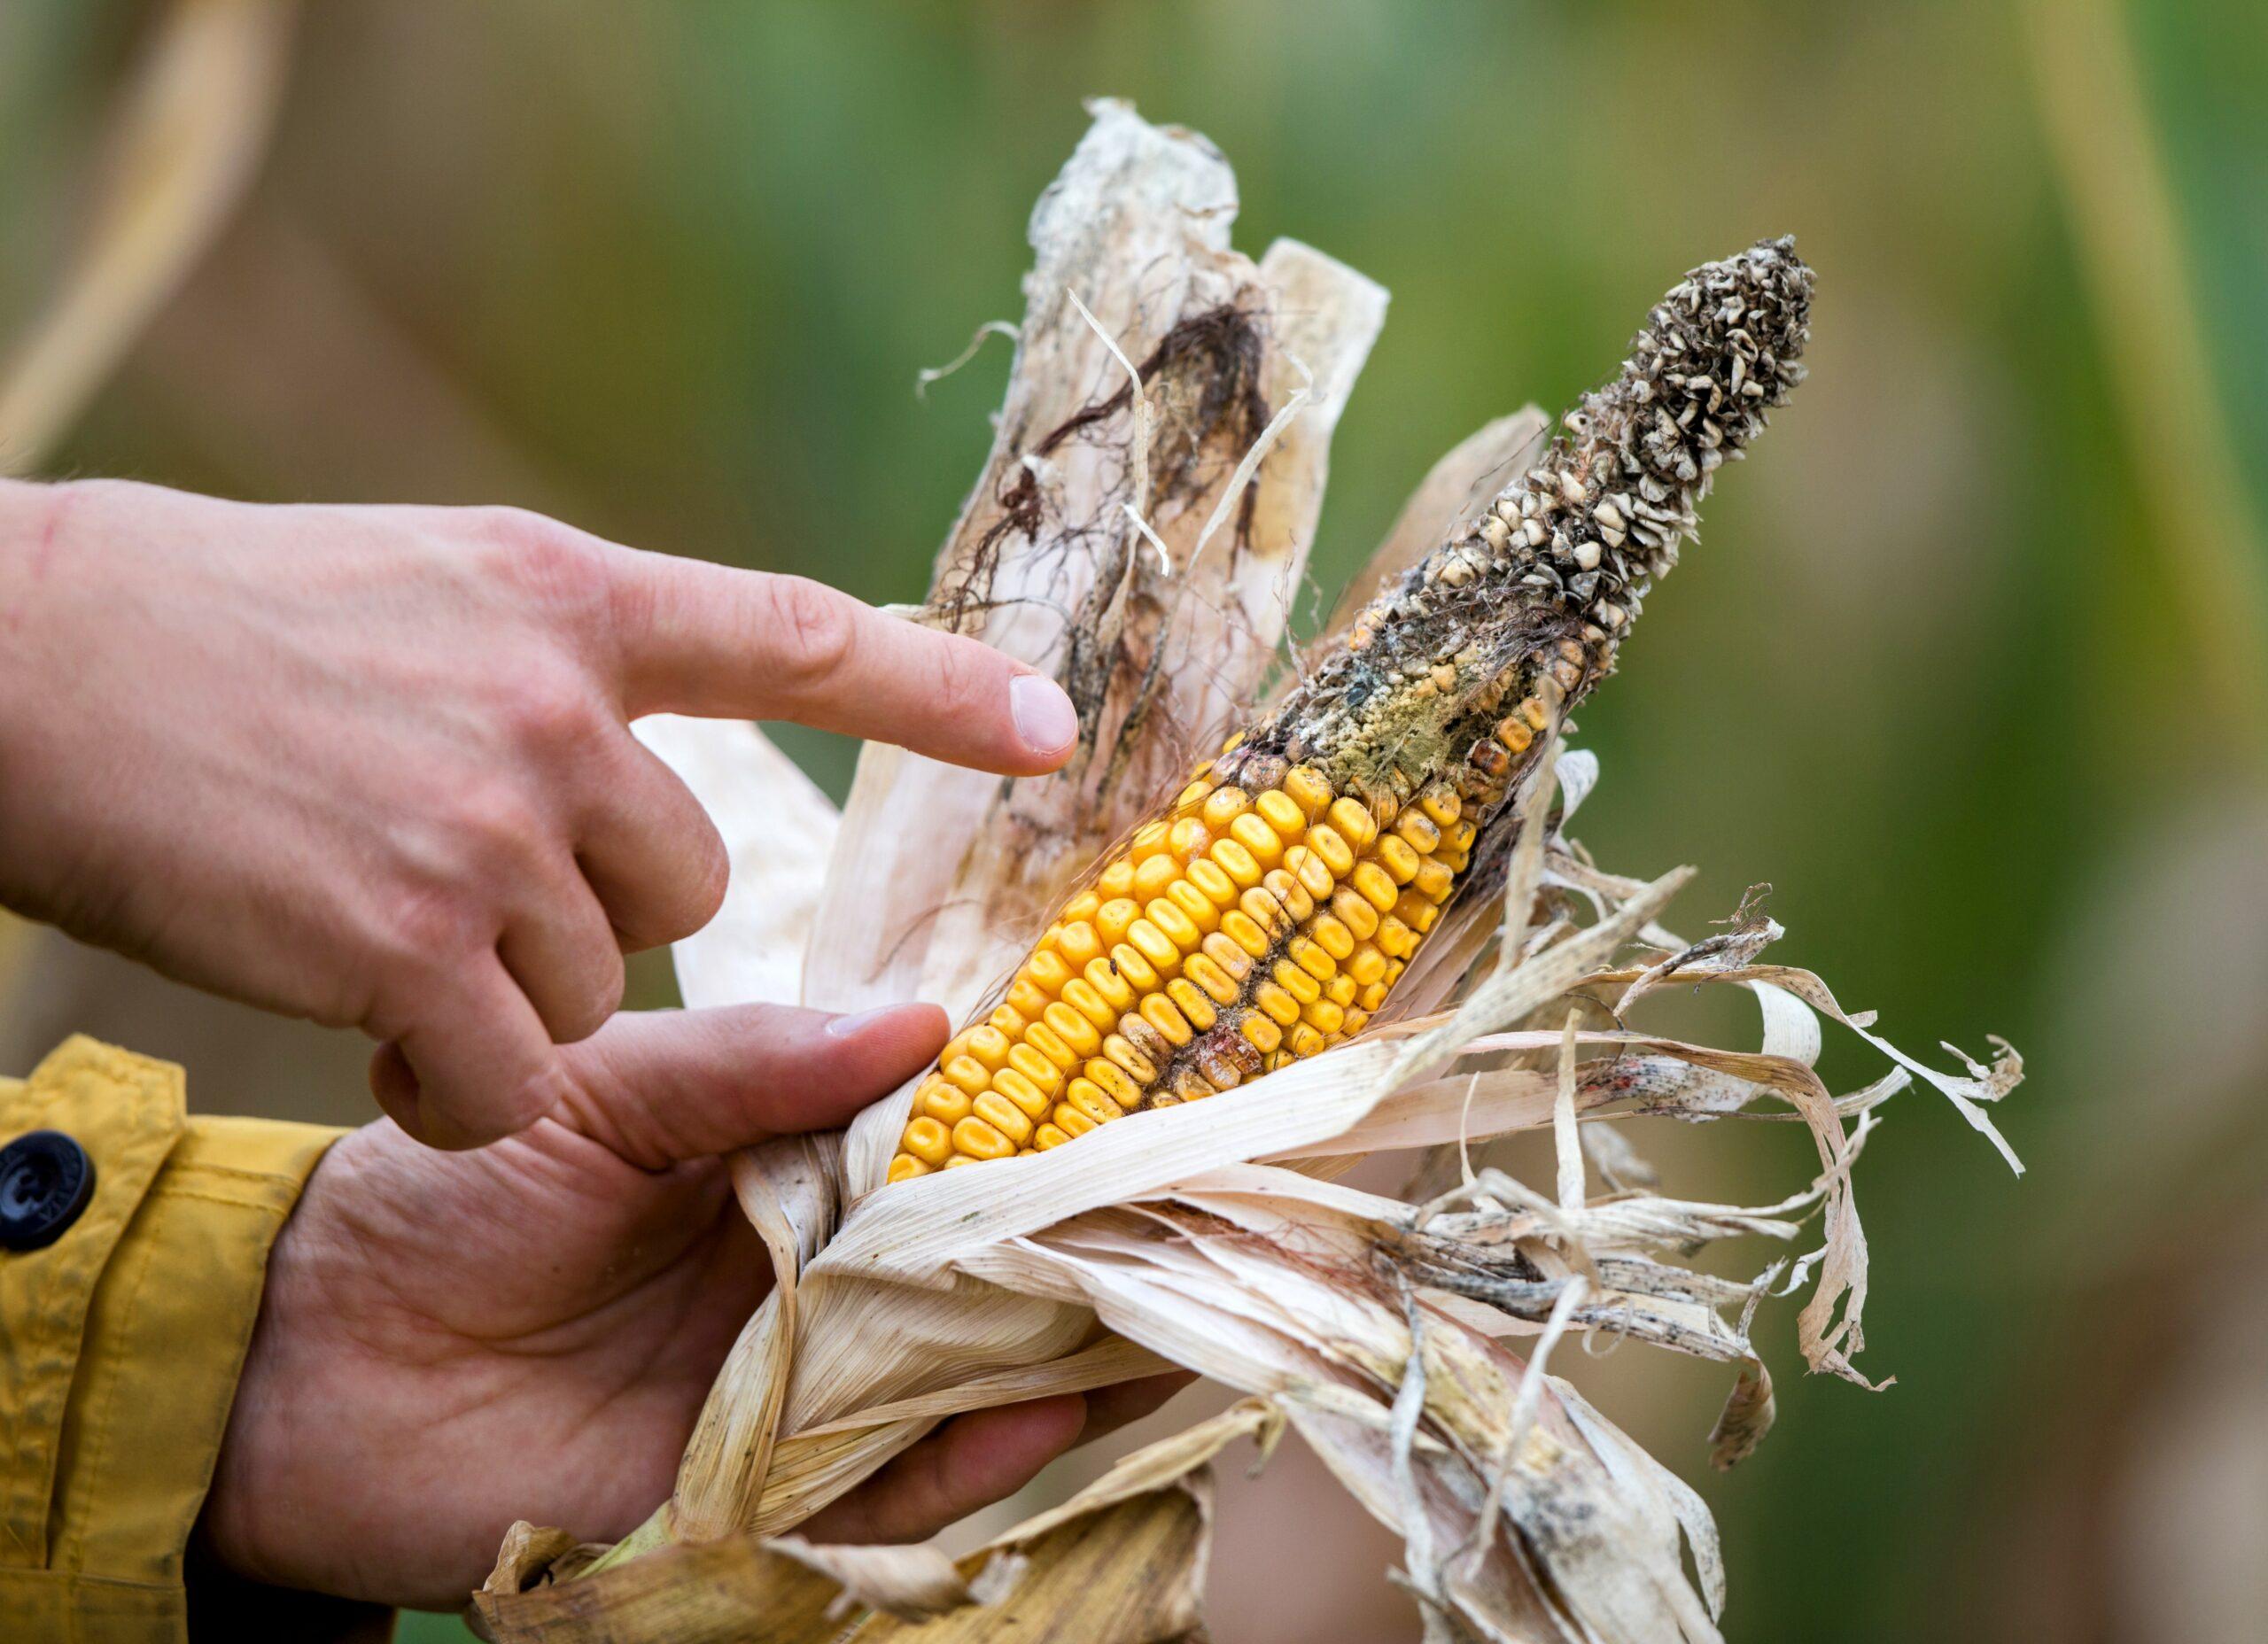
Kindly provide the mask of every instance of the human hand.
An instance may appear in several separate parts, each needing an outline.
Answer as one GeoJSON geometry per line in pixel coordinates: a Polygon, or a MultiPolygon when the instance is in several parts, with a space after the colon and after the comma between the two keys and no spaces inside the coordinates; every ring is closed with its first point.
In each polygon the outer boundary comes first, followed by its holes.
{"type": "MultiPolygon", "coordinates": [[[[618,1539],[666,1497],[699,1408],[738,1330],[772,1282],[766,1252],[737,1209],[718,1153],[785,1131],[835,1126],[928,1063],[946,1035],[943,1012],[909,1004],[849,1019],[769,1005],[622,1017],[564,1055],[568,1088],[551,1113],[518,1136],[476,1153],[444,1154],[412,1144],[389,1122],[369,1125],[334,1145],[274,1245],[263,1301],[200,1529],[222,1565],[253,1580],[402,1605],[453,1609],[484,1578],[509,1523],[519,1516],[618,1539]]],[[[1154,1407],[1181,1379],[1161,1377],[967,1415],[946,1423],[803,1529],[819,1540],[913,1539],[1015,1489],[1070,1444],[1154,1407]]]]}
{"type": "Polygon", "coordinates": [[[563,1045],[586,1037],[619,1008],[625,952],[662,944],[702,927],[719,905],[727,870],[722,842],[691,795],[625,728],[651,711],[798,720],[1006,774],[1042,772],[1067,756],[1077,729],[1070,703],[1055,685],[981,643],[894,621],[819,584],[619,547],[516,509],[250,506],[119,482],[0,485],[0,903],[200,987],[284,1013],[363,1028],[381,1043],[371,1077],[380,1105],[415,1136],[444,1148],[475,1145],[525,1127],[571,1089],[563,1045]]]}

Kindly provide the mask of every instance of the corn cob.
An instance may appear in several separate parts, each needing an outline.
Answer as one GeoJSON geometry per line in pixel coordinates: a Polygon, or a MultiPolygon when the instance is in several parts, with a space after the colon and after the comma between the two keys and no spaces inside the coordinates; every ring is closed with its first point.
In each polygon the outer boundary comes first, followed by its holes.
{"type": "Polygon", "coordinates": [[[1651,584],[1672,566],[1717,467],[1740,455],[1801,376],[1813,275],[1785,237],[1692,271],[1651,312],[1617,379],[1586,396],[1537,464],[1364,609],[1277,709],[1237,735],[1063,907],[989,1014],[955,1036],[918,1091],[889,1180],[1056,1146],[1130,1112],[1201,1099],[1350,1038],[1377,1012],[1480,857],[1502,842],[1513,814],[1507,803],[1557,717],[1604,677],[1651,584]]]}

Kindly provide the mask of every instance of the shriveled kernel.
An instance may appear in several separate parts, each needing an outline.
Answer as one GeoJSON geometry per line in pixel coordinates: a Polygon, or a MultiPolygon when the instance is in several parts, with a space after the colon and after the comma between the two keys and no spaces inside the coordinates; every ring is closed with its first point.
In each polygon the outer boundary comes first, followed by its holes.
{"type": "Polygon", "coordinates": [[[1263,957],[1270,950],[1271,939],[1265,930],[1241,911],[1232,911],[1223,915],[1221,933],[1254,958],[1263,957]]]}
{"type": "MultiPolygon", "coordinates": [[[[1166,995],[1197,1033],[1201,1033],[1210,1028],[1216,1019],[1217,1012],[1207,994],[1184,976],[1175,980],[1166,985],[1166,995]]],[[[1200,955],[1193,956],[1193,962],[1210,963],[1200,955]]]]}
{"type": "Polygon", "coordinates": [[[1206,934],[1217,927],[1219,906],[1185,878],[1169,887],[1163,899],[1172,903],[1200,934],[1206,934]]]}
{"type": "Polygon", "coordinates": [[[1135,920],[1128,932],[1129,941],[1149,960],[1161,974],[1170,975],[1178,972],[1183,951],[1157,926],[1146,919],[1135,920]]]}
{"type": "Polygon", "coordinates": [[[1083,1056],[1091,1054],[1099,1046],[1100,1037],[1095,1024],[1070,1004],[1059,1000],[1049,1006],[1044,1016],[1045,1022],[1067,1047],[1083,1056]]]}
{"type": "Polygon", "coordinates": [[[1318,1052],[1324,1048],[1323,1035],[1318,1030],[1304,1022],[1292,1026],[1285,1045],[1294,1059],[1304,1059],[1318,1052]]]}
{"type": "Polygon", "coordinates": [[[1332,896],[1331,905],[1332,914],[1344,923],[1358,942],[1368,939],[1375,931],[1379,915],[1379,910],[1358,891],[1350,886],[1342,886],[1332,896]]]}
{"type": "Polygon", "coordinates": [[[1263,870],[1249,850],[1235,838],[1223,838],[1216,841],[1208,851],[1209,859],[1239,888],[1248,888],[1258,883],[1263,870]]]}
{"type": "Polygon", "coordinates": [[[1049,1097],[1031,1082],[1013,1069],[1004,1069],[994,1074],[993,1090],[1035,1120],[1045,1115],[1051,1105],[1049,1097]]]}
{"type": "Polygon", "coordinates": [[[1030,980],[1021,976],[1005,991],[1004,1003],[1019,1012],[1028,1024],[1039,1016],[1052,996],[1044,991],[1030,980]]]}
{"type": "Polygon", "coordinates": [[[1378,822],[1368,809],[1350,796],[1342,796],[1329,805],[1326,814],[1329,822],[1355,850],[1366,849],[1377,836],[1378,822]]]}
{"type": "Polygon", "coordinates": [[[1091,1080],[1077,1078],[1070,1082],[1067,1094],[1068,1102],[1099,1125],[1123,1115],[1125,1110],[1111,1099],[1091,1080]]]}
{"type": "Polygon", "coordinates": [[[1255,800],[1254,812],[1287,843],[1301,837],[1308,825],[1308,818],[1304,810],[1291,795],[1280,789],[1262,793],[1255,800]]]}
{"type": "Polygon", "coordinates": [[[951,1059],[941,1070],[947,1081],[973,1096],[990,1086],[990,1070],[973,1057],[965,1054],[951,1059]]]}
{"type": "Polygon", "coordinates": [[[1438,858],[1422,863],[1412,882],[1412,888],[1436,903],[1446,900],[1454,889],[1456,874],[1452,868],[1438,858]]]}
{"type": "Polygon", "coordinates": [[[1348,881],[1359,894],[1382,914],[1390,911],[1399,895],[1398,887],[1385,870],[1374,862],[1365,861],[1357,865],[1348,881]]]}
{"type": "Polygon", "coordinates": [[[1123,939],[1127,927],[1140,915],[1139,904],[1129,897],[1122,896],[1104,903],[1092,922],[1106,948],[1123,939]]]}
{"type": "Polygon", "coordinates": [[[1197,1056],[1197,1067],[1216,1091],[1232,1090],[1240,1084],[1245,1075],[1242,1070],[1230,1057],[1216,1051],[1208,1050],[1197,1056]]]}
{"type": "MultiPolygon", "coordinates": [[[[900,1152],[893,1156],[888,1169],[887,1181],[891,1183],[915,1178],[931,1173],[931,1167],[908,1153],[900,1152]]],[[[948,1159],[948,1165],[955,1161],[948,1159]]]]}
{"type": "Polygon", "coordinates": [[[1327,980],[1337,969],[1336,959],[1316,942],[1305,936],[1294,936],[1286,946],[1286,956],[1301,969],[1320,981],[1327,980]]]}
{"type": "Polygon", "coordinates": [[[1043,1091],[1052,1093],[1060,1085],[1062,1070],[1047,1057],[1036,1049],[1027,1037],[1027,1042],[1017,1044],[1010,1052],[1010,1067],[1043,1091]]]}
{"type": "Polygon", "coordinates": [[[1224,1005],[1234,1003],[1239,991],[1238,984],[1208,953],[1200,951],[1184,961],[1184,975],[1204,991],[1208,997],[1218,1004],[1224,1005]]]}
{"type": "Polygon", "coordinates": [[[1503,745],[1490,736],[1475,741],[1468,751],[1466,762],[1487,781],[1493,784],[1503,780],[1510,770],[1510,752],[1503,745]]]}
{"type": "Polygon", "coordinates": [[[1080,968],[1104,951],[1106,947],[1094,924],[1082,921],[1063,927],[1055,946],[1069,973],[1080,968]]]}
{"type": "Polygon", "coordinates": [[[1052,1116],[1052,1123],[1068,1136],[1075,1137],[1087,1134],[1099,1128],[1095,1120],[1068,1102],[1058,1103],[1052,1116]]]}
{"type": "Polygon", "coordinates": [[[1151,1100],[1150,1107],[1161,1109],[1181,1105],[1181,1097],[1169,1093],[1157,1096],[1151,1100]]]}
{"type": "Polygon", "coordinates": [[[1154,1061],[1146,1055],[1127,1038],[1122,1031],[1105,1035],[1103,1055],[1138,1084],[1146,1087],[1158,1077],[1158,1068],[1154,1061]]]}
{"type": "Polygon", "coordinates": [[[1085,1076],[1122,1109],[1131,1112],[1142,1103],[1142,1088],[1115,1064],[1102,1057],[1089,1060],[1084,1068],[1085,1076]]]}
{"type": "Polygon", "coordinates": [[[903,1145],[906,1151],[931,1166],[941,1166],[951,1152],[951,1137],[946,1127],[934,1119],[924,1116],[913,1119],[904,1132],[903,1145]]]}
{"type": "Polygon", "coordinates": [[[1033,1128],[1033,1120],[999,1093],[988,1091],[975,1099],[972,1122],[980,1121],[989,1126],[1014,1144],[1021,1144],[1029,1141],[1033,1128]]]}
{"type": "Polygon", "coordinates": [[[1032,1144],[1036,1152],[1045,1152],[1068,1141],[1071,1138],[1066,1132],[1052,1123],[1039,1125],[1035,1132],[1032,1144]]]}
{"type": "Polygon", "coordinates": [[[1099,896],[1106,902],[1125,896],[1131,888],[1133,867],[1130,858],[1122,857],[1112,862],[1099,877],[1095,888],[1099,896]]]}
{"type": "Polygon", "coordinates": [[[1239,1031],[1247,1041],[1265,1055],[1278,1050],[1282,1040],[1281,1030],[1270,1018],[1258,1012],[1247,1012],[1239,1024],[1239,1031]]]}
{"type": "MultiPolygon", "coordinates": [[[[1075,973],[1066,958],[1052,950],[1035,953],[1023,968],[1021,975],[1049,999],[1057,996],[1064,982],[1075,973]]],[[[1044,1011],[1045,999],[1042,999],[1039,1011],[1044,1011]]],[[[1037,1010],[1027,1014],[1038,1014],[1037,1010]]]]}
{"type": "Polygon", "coordinates": [[[1191,864],[1186,871],[1186,881],[1193,886],[1218,908],[1232,906],[1239,895],[1240,887],[1209,856],[1206,858],[1191,864]]]}
{"type": "Polygon", "coordinates": [[[1078,1059],[1076,1052],[1054,1025],[1052,1016],[1044,1012],[1042,1022],[1035,1023],[1027,1035],[1027,1042],[1060,1070],[1067,1072],[1076,1066],[1078,1059]]]}
{"type": "Polygon", "coordinates": [[[1318,913],[1308,927],[1309,935],[1334,960],[1342,960],[1352,952],[1356,939],[1344,922],[1329,913],[1318,913]]]}
{"type": "Polygon", "coordinates": [[[1231,978],[1240,981],[1251,970],[1254,956],[1223,930],[1207,936],[1202,944],[1202,953],[1231,978]]]}
{"type": "Polygon", "coordinates": [[[1218,1093],[1217,1089],[1193,1068],[1184,1068],[1176,1074],[1173,1084],[1173,1094],[1184,1101],[1200,1100],[1218,1093]]]}
{"type": "Polygon", "coordinates": [[[1167,996],[1161,994],[1153,994],[1144,1000],[1140,1008],[1141,1017],[1159,1034],[1177,1048],[1186,1045],[1194,1035],[1190,1024],[1167,996]]]}
{"type": "Polygon", "coordinates": [[[1138,901],[1146,903],[1161,895],[1167,888],[1180,877],[1181,863],[1169,854],[1160,854],[1146,858],[1136,870],[1133,896],[1138,901]]]}
{"type": "Polygon", "coordinates": [[[952,1130],[952,1138],[957,1152],[975,1159],[986,1160],[1010,1156],[1015,1145],[1006,1136],[983,1119],[973,1115],[958,1122],[952,1130]]]}
{"type": "Polygon", "coordinates": [[[1118,1032],[1143,1056],[1155,1065],[1161,1066],[1171,1059],[1175,1047],[1161,1035],[1135,1010],[1122,1017],[1118,1025],[1118,1032]]]}
{"type": "Polygon", "coordinates": [[[1169,836],[1169,851],[1177,861],[1185,864],[1204,853],[1211,841],[1212,834],[1200,817],[1184,817],[1174,823],[1169,836]]]}
{"type": "Polygon", "coordinates": [[[1368,800],[1368,808],[1379,829],[1390,827],[1401,811],[1402,803],[1398,795],[1389,790],[1382,790],[1368,800]]]}
{"type": "Polygon", "coordinates": [[[1134,997],[1134,987],[1108,958],[1091,961],[1083,973],[1084,980],[1115,1010],[1122,1011],[1130,1006],[1134,997]]]}
{"type": "Polygon", "coordinates": [[[1061,1003],[1071,1007],[1097,1029],[1106,1028],[1115,1024],[1118,1014],[1092,986],[1081,978],[1067,983],[1061,1003]]]}
{"type": "Polygon", "coordinates": [[[1270,969],[1275,983],[1303,1004],[1320,996],[1322,983],[1315,977],[1287,958],[1277,960],[1270,969]]]}
{"type": "Polygon", "coordinates": [[[1514,755],[1525,752],[1532,744],[1534,733],[1521,718],[1515,715],[1502,719],[1495,728],[1495,738],[1514,755]]]}
{"type": "Polygon", "coordinates": [[[1157,986],[1160,979],[1155,969],[1140,950],[1129,942],[1122,942],[1112,950],[1111,961],[1137,992],[1146,992],[1157,986]]]}
{"type": "Polygon", "coordinates": [[[1305,842],[1321,859],[1335,878],[1342,879],[1352,870],[1355,860],[1353,849],[1341,834],[1327,824],[1318,824],[1309,830],[1305,842]]]}
{"type": "Polygon", "coordinates": [[[1331,785],[1319,771],[1309,766],[1298,766],[1287,772],[1282,791],[1299,806],[1306,818],[1311,821],[1324,812],[1334,796],[1331,785]]]}
{"type": "Polygon", "coordinates": [[[1540,697],[1528,697],[1519,704],[1517,711],[1534,732],[1540,733],[1546,729],[1550,722],[1549,712],[1540,697]]]}
{"type": "Polygon", "coordinates": [[[1224,786],[1213,793],[1203,802],[1200,815],[1207,826],[1217,833],[1224,831],[1234,819],[1247,810],[1250,803],[1249,797],[1242,788],[1224,786]]]}

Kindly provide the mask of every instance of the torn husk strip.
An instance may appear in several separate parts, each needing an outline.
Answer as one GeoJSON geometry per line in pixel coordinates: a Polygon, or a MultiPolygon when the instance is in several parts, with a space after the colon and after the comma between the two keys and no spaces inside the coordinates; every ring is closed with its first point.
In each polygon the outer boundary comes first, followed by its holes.
{"type": "MultiPolygon", "coordinates": [[[[1409,1549],[1402,1578],[1459,1637],[1713,1638],[1722,1598],[1711,1529],[1693,1496],[1549,1376],[1533,1375],[1495,1338],[1553,1329],[1632,1335],[1737,1365],[1718,1453],[1741,1454],[1769,1421],[1769,1384],[1748,1343],[1756,1303],[1818,1273],[1803,1343],[1813,1365],[1854,1376],[1866,1255],[1849,1175],[1891,1079],[1839,1099],[1814,1074],[1818,1021],[1798,996],[1760,975],[1746,981],[1764,1012],[1763,1048],[1724,1051],[1633,1033],[1610,1015],[1641,977],[1754,970],[1758,941],[1687,953],[1659,922],[1682,873],[1643,882],[1597,870],[1559,830],[1596,779],[1596,763],[1545,733],[1508,800],[1501,848],[1460,905],[1465,926],[1421,989],[1402,1002],[1414,1015],[1198,1106],[1131,1114],[1066,1148],[873,1191],[909,1093],[861,1117],[839,1174],[760,1149],[736,1167],[736,1185],[767,1237],[796,1246],[792,1305],[774,1299],[750,1323],[690,1446],[674,1504],[599,1575],[563,1580],[554,1593],[615,1583],[682,1550],[629,1555],[679,1538],[740,1546],[745,1532],[785,1530],[912,1443],[938,1414],[1092,1384],[1116,1341],[1269,1399],[1409,1549]],[[1380,1145],[1454,1142],[1639,1112],[1715,1118],[1782,1103],[1811,1129],[1822,1161],[1803,1193],[1755,1210],[1682,1201],[1652,1190],[1592,1196],[1580,1148],[1563,1144],[1570,1186],[1543,1197],[1482,1165],[1457,1197],[1413,1207],[1309,1175],[1380,1145]],[[1781,1284],[1778,1267],[1745,1283],[1693,1274],[1682,1260],[1724,1237],[1794,1237],[1816,1214],[1825,1240],[1781,1284]],[[1689,1540],[1704,1593],[1689,1587],[1678,1549],[1689,1540]]],[[[1342,299],[1332,348],[1260,349],[1257,403],[1226,419],[1177,420],[1177,372],[1219,386],[1246,380],[1254,333],[1231,322],[1268,299],[1272,253],[1256,281],[1225,247],[1231,194],[1218,156],[1186,134],[1152,131],[1119,106],[1099,108],[1097,128],[1034,219],[1039,268],[995,456],[947,547],[930,613],[1056,669],[1081,700],[1089,743],[1068,777],[1006,789],[886,749],[867,750],[827,880],[804,994],[843,1008],[920,989],[965,1008],[1021,952],[1065,881],[1146,809],[1161,773],[1178,774],[1192,731],[1258,695],[1269,648],[1251,636],[1281,632],[1278,602],[1209,627],[1193,609],[1235,612],[1305,548],[1320,472],[1285,477],[1302,459],[1320,465],[1319,441],[1375,322],[1376,291],[1310,252],[1293,260],[1342,299]],[[1272,557],[1255,525],[1194,550],[1234,477],[1248,469],[1254,521],[1293,516],[1272,557]],[[1140,303],[1130,305],[1123,267],[1094,260],[1153,234],[1140,303]],[[1228,671],[1207,675],[1179,634],[1203,634],[1228,671]],[[1138,497],[1171,573],[1124,510],[1138,497]],[[1286,423],[1272,414],[1312,378],[1311,400],[1286,423]],[[1057,293],[1076,284],[1092,328],[1057,293]],[[1272,426],[1279,443],[1255,464],[1249,453],[1272,426]],[[1138,486],[1122,454],[1148,447],[1138,486]]],[[[1608,492],[1587,497],[1565,548],[1548,525],[1528,575],[1576,574],[1614,529],[1660,563],[1682,501],[1647,539],[1608,492]]],[[[1522,508],[1452,508],[1448,545],[1402,573],[1406,594],[1454,559],[1485,578],[1522,508]]],[[[1611,656],[1609,615],[1595,585],[1573,638],[1611,656]]]]}

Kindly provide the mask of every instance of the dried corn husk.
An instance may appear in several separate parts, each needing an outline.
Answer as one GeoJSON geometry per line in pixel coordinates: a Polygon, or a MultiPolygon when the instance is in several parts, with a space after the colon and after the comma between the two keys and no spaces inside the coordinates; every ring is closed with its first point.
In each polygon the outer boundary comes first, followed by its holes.
{"type": "MultiPolygon", "coordinates": [[[[1713,1443],[1720,1466],[1748,1453],[1771,1423],[1771,1384],[1748,1332],[1760,1302],[1810,1283],[1798,1335],[1808,1366],[1858,1380],[1867,1263],[1851,1173],[1883,1104],[1919,1073],[1984,1130],[2018,1064],[1948,1075],[1896,1052],[1807,973],[1758,963],[1779,929],[1745,907],[1729,934],[1688,946],[1661,923],[1685,870],[1641,882],[1599,871],[1564,832],[1598,772],[1552,731],[1527,773],[1498,893],[1464,897],[1395,998],[1401,1018],[1210,1101],[1131,1114],[1055,1151],[878,1188],[910,1093],[874,1104],[843,1137],[781,1142],[734,1161],[741,1200],[773,1249],[781,1278],[720,1373],[669,1502],[636,1537],[594,1558],[558,1534],[523,1533],[482,1614],[498,1637],[628,1640],[664,1636],[827,1636],[794,1608],[820,1571],[863,1601],[989,1638],[1032,1620],[1035,1588],[986,1616],[992,1587],[932,1555],[813,1548],[777,1540],[952,1412],[1132,1376],[1170,1361],[1241,1389],[1317,1449],[1349,1492],[1405,1540],[1402,1572],[1433,1638],[1713,1639],[1725,1588],[1713,1526],[1700,1501],[1544,1367],[1566,1333],[1624,1335],[1737,1368],[1713,1443]],[[1810,1129],[1821,1169],[1788,1198],[1759,1207],[1695,1203],[1660,1193],[1602,1125],[1635,1114],[1785,1116],[1810,1129]],[[1670,979],[1749,989],[1762,1014],[1760,1049],[1728,1051],[1644,1033],[1628,1011],[1670,979]],[[1454,1150],[1453,1186],[1423,1205],[1359,1192],[1332,1179],[1363,1153],[1408,1146],[1454,1150]],[[1721,1238],[1799,1239],[1815,1218],[1820,1246],[1739,1282],[1694,1272],[1684,1259],[1721,1238]],[[1839,1097],[1815,1074],[1823,1012],[1892,1058],[1890,1075],[1839,1097]],[[1548,1127],[1557,1139],[1557,1179],[1545,1193],[1471,1158],[1492,1136],[1548,1127]],[[1593,1191],[1591,1159],[1632,1186],[1593,1191]],[[1503,1338],[1534,1336],[1525,1363],[1503,1338]]],[[[1086,741],[1064,774],[1016,786],[870,747],[839,826],[798,789],[804,838],[777,850],[783,810],[734,786],[779,762],[748,727],[656,726],[649,737],[717,810],[736,863],[725,916],[679,955],[693,1003],[788,993],[841,1010],[919,992],[964,1013],[990,990],[1069,880],[1181,775],[1194,741],[1263,695],[1318,505],[1329,430],[1384,306],[1377,289],[1306,248],[1279,246],[1254,266],[1227,247],[1234,185],[1210,146],[1109,104],[1033,219],[1037,265],[998,443],[943,554],[928,613],[1057,672],[1081,704],[1086,741]],[[1221,426],[1222,376],[1257,383],[1268,412],[1221,426]]],[[[1437,467],[1366,575],[1373,586],[1468,508],[1477,483],[1535,439],[1537,418],[1495,423],[1437,467]]],[[[1023,1547],[1024,1579],[1077,1556],[1055,1524],[1023,1547]]]]}

